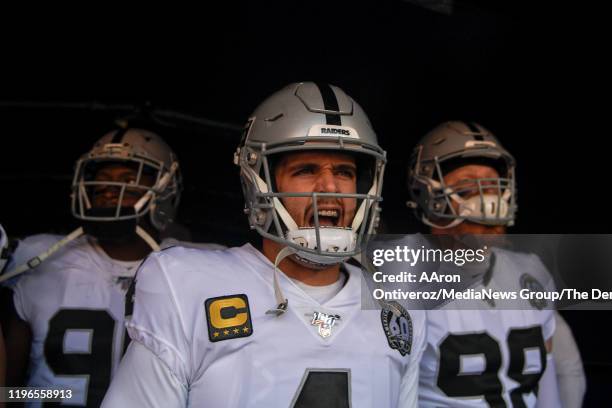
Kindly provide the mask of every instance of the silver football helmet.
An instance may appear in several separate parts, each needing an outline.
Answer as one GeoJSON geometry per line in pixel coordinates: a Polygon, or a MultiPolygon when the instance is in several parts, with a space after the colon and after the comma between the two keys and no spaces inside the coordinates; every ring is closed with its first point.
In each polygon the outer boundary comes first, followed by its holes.
{"type": "Polygon", "coordinates": [[[280,243],[292,249],[294,257],[306,265],[316,268],[338,263],[359,253],[365,237],[374,231],[379,219],[379,210],[386,153],[378,144],[376,135],[364,111],[355,101],[338,87],[310,82],[291,84],[272,95],[259,105],[246,124],[242,140],[234,156],[234,163],[239,166],[245,199],[245,209],[251,227],[264,237],[280,243]],[[335,151],[353,154],[358,162],[357,194],[347,194],[323,192],[278,192],[275,187],[273,164],[281,154],[313,150],[335,151]],[[319,222],[317,200],[324,197],[343,198],[356,198],[357,210],[350,227],[322,226],[319,222]],[[314,227],[300,227],[287,211],[282,202],[285,197],[310,197],[314,208],[314,227]]]}
{"type": "Polygon", "coordinates": [[[104,225],[126,223],[135,226],[138,219],[148,214],[153,227],[161,232],[173,221],[179,201],[182,185],[178,161],[176,155],[160,136],[150,131],[139,129],[122,128],[106,134],[94,144],[93,148],[77,161],[72,186],[72,214],[84,224],[104,225]],[[135,169],[137,175],[135,180],[115,181],[96,181],[96,172],[104,165],[119,163],[135,169]],[[97,191],[104,188],[115,188],[119,197],[114,208],[97,208],[91,204],[97,191]],[[126,196],[135,192],[140,197],[134,205],[125,205],[126,196]],[[142,181],[145,175],[154,181],[151,186],[142,181]]]}
{"type": "Polygon", "coordinates": [[[469,122],[451,121],[439,125],[425,136],[414,149],[408,171],[408,186],[411,199],[407,205],[414,209],[419,219],[427,225],[443,229],[453,227],[466,220],[476,223],[488,225],[513,225],[517,207],[516,203],[515,160],[494,135],[479,124],[469,122]],[[460,166],[474,163],[492,166],[498,171],[500,177],[496,178],[463,180],[455,185],[445,185],[444,178],[451,170],[460,166]],[[453,201],[458,204],[456,209],[452,206],[453,201]]]}

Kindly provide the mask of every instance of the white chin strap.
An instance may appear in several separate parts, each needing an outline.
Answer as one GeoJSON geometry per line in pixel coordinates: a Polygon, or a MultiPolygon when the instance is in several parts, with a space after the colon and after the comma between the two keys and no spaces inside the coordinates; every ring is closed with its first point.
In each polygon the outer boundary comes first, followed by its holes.
{"type": "Polygon", "coordinates": [[[267,310],[265,314],[270,314],[278,317],[285,313],[288,307],[288,301],[285,297],[280,286],[278,278],[279,273],[278,266],[283,259],[295,253],[294,249],[290,247],[284,247],[277,255],[274,263],[273,282],[275,298],[277,305],[275,308],[267,310]]]}
{"type": "MultiPolygon", "coordinates": [[[[448,229],[457,226],[469,217],[471,221],[487,225],[500,219],[508,216],[510,204],[511,190],[506,189],[500,198],[497,194],[480,194],[464,199],[457,194],[452,192],[452,189],[448,188],[445,191],[446,194],[450,193],[450,198],[459,205],[457,218],[450,223],[444,226],[438,225],[432,222],[423,215],[422,220],[426,225],[441,229],[448,229]]],[[[442,187],[438,183],[438,187],[442,187]]]]}
{"type": "Polygon", "coordinates": [[[136,234],[148,244],[153,251],[160,251],[160,247],[158,243],[153,239],[150,234],[149,234],[142,228],[138,225],[136,227],[136,234]]]}
{"type": "MultiPolygon", "coordinates": [[[[145,204],[153,198],[154,192],[159,193],[163,191],[172,180],[178,168],[178,162],[174,161],[170,167],[170,170],[159,179],[157,183],[140,198],[134,205],[135,213],[138,214],[145,204]]],[[[135,233],[148,244],[153,251],[160,251],[160,246],[144,229],[137,225],[135,233]]],[[[153,215],[155,210],[155,202],[152,201],[150,211],[151,223],[155,224],[153,215]]]]}

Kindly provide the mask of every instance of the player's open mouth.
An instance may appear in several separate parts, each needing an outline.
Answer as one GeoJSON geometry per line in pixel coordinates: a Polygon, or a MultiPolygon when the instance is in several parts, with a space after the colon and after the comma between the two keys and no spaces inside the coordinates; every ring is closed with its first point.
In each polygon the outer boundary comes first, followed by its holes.
{"type": "MultiPolygon", "coordinates": [[[[339,209],[318,209],[318,217],[319,225],[324,226],[338,226],[340,222],[341,216],[340,218],[341,212],[339,209]]],[[[315,225],[315,218],[313,213],[308,220],[308,227],[311,227],[315,225]]]]}

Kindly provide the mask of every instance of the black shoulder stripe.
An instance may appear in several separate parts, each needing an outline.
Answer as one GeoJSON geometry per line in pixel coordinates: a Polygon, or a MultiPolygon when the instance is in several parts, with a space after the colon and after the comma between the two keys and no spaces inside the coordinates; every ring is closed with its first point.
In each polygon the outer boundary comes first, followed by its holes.
{"type": "Polygon", "coordinates": [[[122,129],[118,129],[113,136],[111,143],[121,143],[123,138],[126,133],[128,129],[126,128],[120,128],[122,129]]]}
{"type": "MultiPolygon", "coordinates": [[[[320,83],[316,82],[315,84],[318,88],[321,94],[325,110],[339,112],[339,107],[338,102],[335,94],[333,90],[330,85],[324,83],[320,83]]],[[[341,126],[341,115],[337,114],[331,114],[327,113],[326,116],[326,123],[329,125],[334,125],[341,126]]]]}

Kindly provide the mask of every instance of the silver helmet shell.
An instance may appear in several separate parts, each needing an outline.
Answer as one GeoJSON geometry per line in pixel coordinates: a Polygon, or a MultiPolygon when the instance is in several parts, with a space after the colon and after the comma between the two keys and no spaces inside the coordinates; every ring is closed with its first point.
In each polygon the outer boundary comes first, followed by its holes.
{"type": "Polygon", "coordinates": [[[251,227],[265,238],[278,242],[294,249],[297,257],[310,266],[334,264],[358,253],[365,237],[374,231],[378,223],[386,153],[378,144],[376,135],[365,112],[354,100],[338,87],[312,82],[292,83],[270,96],[258,106],[246,124],[242,140],[234,156],[234,162],[239,166],[245,199],[245,209],[251,227]],[[311,150],[337,151],[367,158],[371,167],[367,184],[357,188],[357,194],[348,194],[317,192],[308,193],[275,191],[274,175],[271,163],[276,155],[311,150]],[[311,197],[316,214],[317,197],[355,198],[360,204],[351,226],[346,228],[321,226],[315,216],[314,227],[306,228],[297,226],[282,204],[282,199],[288,197],[311,197]]]}
{"type": "Polygon", "coordinates": [[[438,126],[424,136],[413,151],[408,171],[408,185],[410,196],[408,206],[414,209],[419,219],[427,225],[439,228],[450,228],[466,220],[485,225],[513,225],[517,208],[516,200],[515,161],[513,157],[490,131],[477,123],[457,121],[449,121],[438,126]],[[474,163],[490,163],[499,169],[500,177],[493,179],[475,179],[465,180],[455,185],[445,185],[444,178],[451,163],[469,164],[474,163]],[[458,209],[453,208],[452,201],[458,202],[458,209]]]}
{"type": "Polygon", "coordinates": [[[76,164],[72,187],[72,213],[79,221],[96,223],[137,220],[148,213],[153,227],[159,231],[164,230],[174,219],[179,202],[182,185],[177,156],[160,136],[148,130],[128,128],[113,131],[106,134],[94,144],[91,150],[80,157],[76,164]],[[134,183],[115,181],[95,181],[92,169],[104,164],[117,162],[133,166],[137,171],[137,177],[134,183]],[[115,208],[110,211],[95,211],[91,205],[93,188],[100,185],[111,186],[120,189],[120,197],[115,208]],[[133,208],[129,208],[123,204],[123,196],[127,188],[142,190],[143,196],[133,208]],[[155,181],[152,186],[142,183],[142,175],[146,173],[152,175],[155,181]]]}

